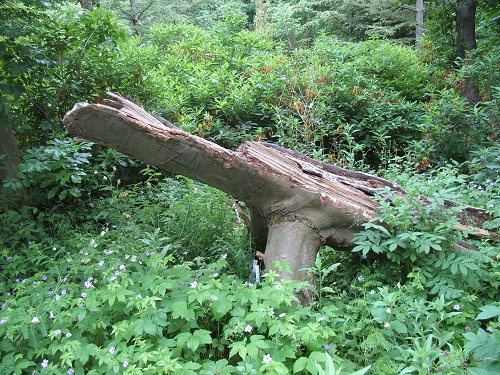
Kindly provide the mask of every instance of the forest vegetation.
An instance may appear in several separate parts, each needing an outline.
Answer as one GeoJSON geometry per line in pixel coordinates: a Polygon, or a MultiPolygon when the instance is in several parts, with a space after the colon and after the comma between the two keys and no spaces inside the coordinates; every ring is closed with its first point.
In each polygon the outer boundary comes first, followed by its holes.
{"type": "Polygon", "coordinates": [[[204,0],[82,0],[78,1],[0,0],[0,331],[0,374],[461,374],[482,375],[500,373],[500,295],[499,291],[500,165],[499,123],[500,77],[500,7],[495,0],[204,0]],[[234,151],[246,141],[263,141],[339,167],[378,176],[407,191],[403,197],[383,188],[376,191],[377,216],[363,224],[352,240],[350,249],[322,246],[308,272],[315,278],[310,303],[300,304],[297,291],[306,290],[309,284],[280,276],[290,267],[283,259],[256,282],[250,265],[258,249],[247,226],[252,215],[244,203],[213,187],[156,168],[109,148],[70,136],[61,119],[77,102],[103,103],[111,92],[119,93],[186,132],[234,151]],[[484,213],[480,232],[458,223],[470,205],[484,213]]]}

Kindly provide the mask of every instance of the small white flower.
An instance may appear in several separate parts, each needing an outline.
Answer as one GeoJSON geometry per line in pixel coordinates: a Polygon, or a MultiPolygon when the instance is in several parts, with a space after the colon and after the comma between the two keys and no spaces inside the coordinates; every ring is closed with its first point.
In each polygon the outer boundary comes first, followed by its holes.
{"type": "Polygon", "coordinates": [[[124,270],[126,269],[125,265],[121,265],[120,264],[119,269],[123,271],[124,270]]]}
{"type": "Polygon", "coordinates": [[[392,312],[391,308],[389,306],[385,311],[389,314],[393,313],[392,312]]]}
{"type": "Polygon", "coordinates": [[[97,247],[97,243],[94,239],[90,239],[92,240],[89,242],[89,247],[95,248],[97,247]]]}
{"type": "Polygon", "coordinates": [[[216,295],[212,295],[211,298],[212,301],[214,301],[218,300],[218,297],[216,295]]]}
{"type": "Polygon", "coordinates": [[[31,322],[35,324],[41,323],[40,322],[40,321],[38,317],[33,317],[31,322]]]}
{"type": "Polygon", "coordinates": [[[384,328],[390,328],[390,323],[389,322],[385,322],[384,324],[384,328]]]}
{"type": "Polygon", "coordinates": [[[198,284],[196,281],[192,281],[194,282],[191,282],[190,287],[192,288],[196,288],[198,284]]]}
{"type": "Polygon", "coordinates": [[[251,325],[247,325],[244,329],[244,332],[251,333],[253,331],[253,327],[251,325]]]}
{"type": "Polygon", "coordinates": [[[281,284],[277,284],[276,287],[277,290],[282,290],[283,288],[283,286],[281,284]]]}
{"type": "Polygon", "coordinates": [[[273,358],[269,355],[271,354],[265,354],[263,357],[263,362],[265,363],[269,363],[272,359],[273,358]]]}
{"type": "Polygon", "coordinates": [[[123,367],[126,368],[127,368],[129,363],[127,362],[129,361],[124,361],[122,364],[123,367]]]}
{"type": "Polygon", "coordinates": [[[280,313],[279,316],[279,318],[283,319],[286,315],[286,313],[280,313]]]}

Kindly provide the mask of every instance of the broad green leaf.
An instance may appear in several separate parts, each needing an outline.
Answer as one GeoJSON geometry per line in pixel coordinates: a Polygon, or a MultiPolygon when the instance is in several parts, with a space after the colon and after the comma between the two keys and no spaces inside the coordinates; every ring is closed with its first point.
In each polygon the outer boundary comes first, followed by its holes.
{"type": "Polygon", "coordinates": [[[407,333],[407,329],[405,325],[399,321],[398,320],[390,322],[390,327],[395,331],[402,334],[406,334],[407,333]]]}
{"type": "Polygon", "coordinates": [[[362,369],[356,371],[350,374],[351,375],[362,375],[366,374],[371,367],[371,365],[368,366],[362,369]]]}
{"type": "Polygon", "coordinates": [[[481,313],[477,315],[476,320],[480,320],[489,319],[500,315],[500,307],[498,306],[488,305],[480,308],[481,312],[481,313]]]}

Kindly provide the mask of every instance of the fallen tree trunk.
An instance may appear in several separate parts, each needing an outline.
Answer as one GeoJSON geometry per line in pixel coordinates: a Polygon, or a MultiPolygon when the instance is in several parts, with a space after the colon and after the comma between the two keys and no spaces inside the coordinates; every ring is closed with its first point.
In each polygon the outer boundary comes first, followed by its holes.
{"type": "MultiPolygon", "coordinates": [[[[166,121],[154,117],[135,104],[117,95],[111,94],[114,100],[108,100],[101,104],[78,103],[63,119],[70,134],[117,150],[162,170],[188,177],[217,188],[244,202],[251,210],[251,232],[257,244],[265,244],[266,263],[270,265],[276,260],[287,261],[291,267],[291,274],[284,275],[299,280],[310,281],[307,273],[299,270],[312,266],[320,245],[329,245],[336,249],[349,248],[353,234],[362,229],[361,225],[375,217],[378,204],[373,197],[381,187],[387,187],[397,194],[404,195],[404,191],[388,181],[372,175],[347,170],[311,159],[301,154],[274,145],[258,142],[246,142],[235,151],[228,150],[204,139],[184,132],[166,121]]],[[[486,217],[482,210],[470,207],[470,213],[462,225],[481,226],[486,217]]]]}

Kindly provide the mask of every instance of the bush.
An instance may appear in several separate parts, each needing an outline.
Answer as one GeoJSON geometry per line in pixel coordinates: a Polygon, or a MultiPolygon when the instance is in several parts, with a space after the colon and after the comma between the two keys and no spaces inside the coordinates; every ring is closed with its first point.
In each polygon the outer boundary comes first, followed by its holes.
{"type": "Polygon", "coordinates": [[[73,139],[56,139],[48,142],[46,146],[28,149],[23,156],[22,162],[18,167],[18,176],[19,182],[13,180],[4,182],[4,188],[16,190],[23,186],[28,193],[28,200],[29,204],[40,207],[45,206],[50,201],[52,205],[63,201],[67,204],[76,199],[89,198],[99,192],[107,190],[114,184],[119,184],[120,180],[117,177],[118,166],[124,167],[135,163],[131,160],[115,151],[110,149],[102,149],[90,143],[79,142],[73,139]],[[94,155],[91,148],[95,150],[94,155]]]}

